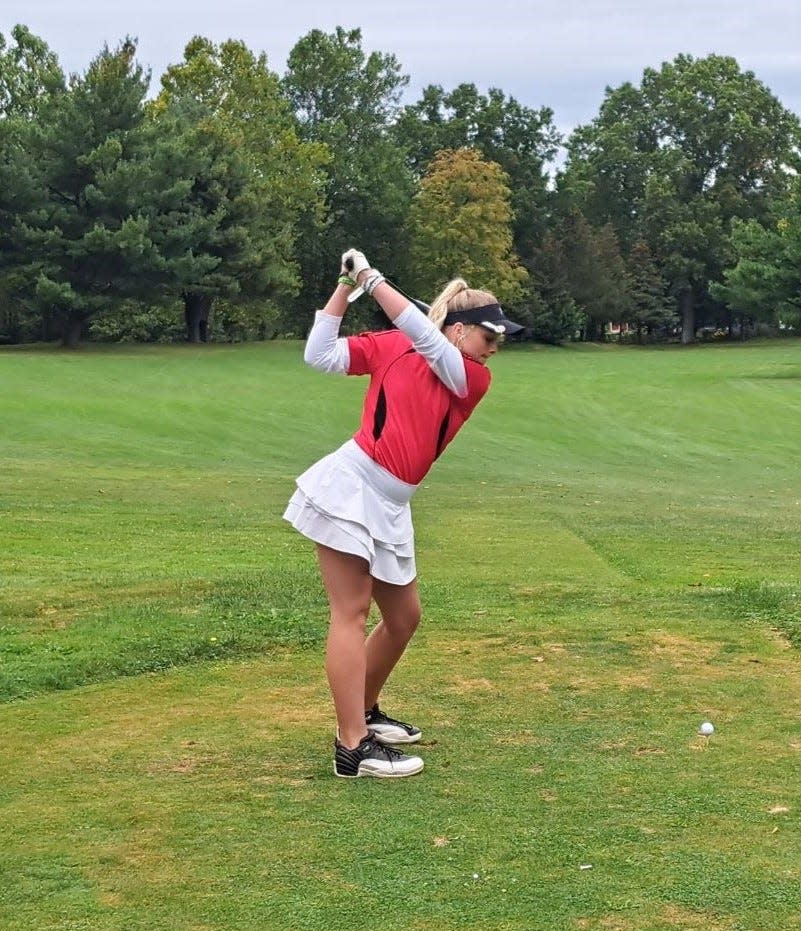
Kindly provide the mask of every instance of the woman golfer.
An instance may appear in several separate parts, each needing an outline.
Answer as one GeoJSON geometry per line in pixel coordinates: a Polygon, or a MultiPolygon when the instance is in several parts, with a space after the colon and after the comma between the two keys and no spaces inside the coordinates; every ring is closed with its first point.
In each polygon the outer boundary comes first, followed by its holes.
{"type": "Polygon", "coordinates": [[[485,362],[497,351],[500,336],[522,329],[508,320],[492,294],[470,289],[462,279],[451,281],[433,303],[427,316],[371,267],[363,253],[351,249],[343,255],[342,275],[325,308],[317,313],[305,347],[304,361],[321,371],[370,376],[360,428],[343,446],[314,464],[296,480],[297,487],[283,515],[298,531],[316,543],[319,566],[331,609],[326,655],[326,670],[338,722],[333,766],[338,777],[401,777],[420,772],[423,760],[396,749],[420,740],[420,729],[387,716],[379,709],[379,693],[419,624],[421,609],[416,579],[413,529],[409,502],[422,479],[488,390],[491,376],[485,362]],[[396,328],[342,339],[337,334],[354,286],[373,296],[396,328]],[[372,599],[376,602],[382,618],[365,640],[366,623],[372,599]]]}

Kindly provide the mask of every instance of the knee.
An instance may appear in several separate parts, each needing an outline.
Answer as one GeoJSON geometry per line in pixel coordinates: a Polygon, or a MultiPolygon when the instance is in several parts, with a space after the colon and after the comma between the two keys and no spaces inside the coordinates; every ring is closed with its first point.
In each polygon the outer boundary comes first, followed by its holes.
{"type": "Polygon", "coordinates": [[[394,635],[407,640],[414,634],[420,623],[422,614],[420,604],[418,603],[401,613],[388,617],[383,617],[384,622],[390,632],[394,635]]]}
{"type": "Polygon", "coordinates": [[[332,625],[354,627],[364,630],[370,610],[369,602],[365,605],[357,603],[346,605],[339,605],[331,608],[330,619],[332,625]]]}

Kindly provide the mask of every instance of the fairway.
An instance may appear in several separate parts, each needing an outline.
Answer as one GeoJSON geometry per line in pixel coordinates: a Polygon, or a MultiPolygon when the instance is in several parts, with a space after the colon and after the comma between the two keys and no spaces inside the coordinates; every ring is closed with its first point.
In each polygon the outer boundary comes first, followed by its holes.
{"type": "Polygon", "coordinates": [[[322,664],[327,608],[310,545],[280,520],[296,474],[355,431],[366,380],[321,375],[303,366],[300,342],[227,346],[1,350],[0,536],[0,929],[11,931],[332,931],[379,927],[384,931],[786,931],[801,929],[801,342],[772,342],[683,348],[508,346],[492,361],[492,391],[425,480],[413,503],[425,620],[385,693],[386,710],[423,728],[424,774],[409,780],[336,780],[331,769],[332,715],[322,664]],[[716,725],[711,738],[697,734],[705,719],[716,725]]]}

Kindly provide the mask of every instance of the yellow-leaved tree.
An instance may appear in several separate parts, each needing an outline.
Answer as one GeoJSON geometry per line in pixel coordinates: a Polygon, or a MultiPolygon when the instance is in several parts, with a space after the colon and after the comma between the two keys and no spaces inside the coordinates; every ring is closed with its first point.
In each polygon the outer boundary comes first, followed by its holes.
{"type": "Polygon", "coordinates": [[[471,287],[491,291],[502,303],[513,305],[523,298],[528,275],[513,252],[511,195],[508,176],[497,163],[486,160],[475,149],[465,148],[441,150],[434,156],[415,196],[409,218],[411,281],[417,295],[430,301],[453,277],[463,277],[471,287]]]}

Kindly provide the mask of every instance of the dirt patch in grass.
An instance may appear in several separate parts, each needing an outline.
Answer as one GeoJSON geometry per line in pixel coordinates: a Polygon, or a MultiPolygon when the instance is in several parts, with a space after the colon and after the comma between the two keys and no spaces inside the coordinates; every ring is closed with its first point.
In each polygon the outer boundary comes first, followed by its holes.
{"type": "Polygon", "coordinates": [[[460,676],[455,676],[452,681],[448,691],[458,694],[464,694],[478,692],[499,692],[498,687],[489,680],[485,678],[467,678],[460,676]]]}
{"type": "Polygon", "coordinates": [[[632,931],[636,926],[620,918],[620,916],[606,916],[601,918],[583,919],[576,919],[575,926],[578,931],[632,931]]]}
{"type": "Polygon", "coordinates": [[[700,663],[709,662],[719,651],[720,645],[693,639],[663,631],[656,631],[649,635],[650,642],[646,647],[651,655],[667,660],[677,667],[694,666],[700,663]]]}
{"type": "Polygon", "coordinates": [[[524,747],[538,747],[543,746],[545,740],[530,730],[523,730],[518,732],[494,737],[492,742],[497,746],[524,747]]]}
{"type": "Polygon", "coordinates": [[[624,691],[633,690],[650,690],[654,688],[653,676],[640,672],[634,672],[629,674],[622,674],[616,677],[615,683],[617,687],[624,691]]]}
{"type": "Polygon", "coordinates": [[[663,911],[661,918],[666,925],[678,928],[682,931],[728,931],[736,926],[733,921],[722,920],[705,912],[701,913],[693,911],[674,905],[668,905],[663,911]]]}
{"type": "Polygon", "coordinates": [[[276,760],[270,760],[263,764],[265,770],[264,774],[257,777],[253,780],[256,785],[270,786],[283,785],[298,788],[307,786],[310,781],[316,778],[316,774],[309,765],[302,764],[295,761],[284,762],[276,760]]]}
{"type": "Polygon", "coordinates": [[[261,718],[264,724],[256,725],[260,735],[268,737],[278,730],[289,728],[323,728],[331,725],[334,719],[334,713],[332,703],[324,681],[324,675],[321,668],[319,684],[290,686],[284,685],[257,690],[240,699],[236,705],[236,713],[249,721],[257,721],[261,718]]]}
{"type": "Polygon", "coordinates": [[[152,761],[146,768],[147,775],[155,776],[167,774],[186,775],[193,775],[212,766],[221,764],[227,765],[230,759],[229,755],[224,752],[209,752],[208,746],[203,746],[190,739],[181,743],[179,750],[179,755],[152,761]]]}
{"type": "MultiPolygon", "coordinates": [[[[683,931],[730,931],[735,927],[731,921],[723,921],[706,913],[695,912],[670,904],[664,908],[657,919],[659,928],[669,928],[674,927],[683,931]]],[[[610,915],[597,918],[583,918],[575,920],[576,931],[640,931],[644,926],[644,920],[642,916],[630,918],[617,915],[610,915]]],[[[648,927],[656,927],[652,919],[648,919],[648,927]]]]}

